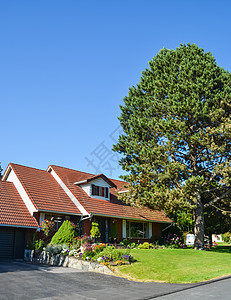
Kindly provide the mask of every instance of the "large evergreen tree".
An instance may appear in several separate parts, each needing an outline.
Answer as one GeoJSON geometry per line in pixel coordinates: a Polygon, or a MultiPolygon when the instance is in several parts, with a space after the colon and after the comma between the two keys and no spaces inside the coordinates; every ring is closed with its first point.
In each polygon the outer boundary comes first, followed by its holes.
{"type": "Polygon", "coordinates": [[[121,194],[121,198],[132,205],[146,206],[167,211],[175,211],[179,209],[192,209],[194,217],[195,248],[204,248],[204,210],[211,206],[218,206],[220,200],[228,198],[231,191],[231,117],[231,74],[217,65],[213,56],[194,44],[182,45],[175,50],[163,49],[149,62],[149,68],[142,72],[141,80],[137,85],[130,88],[128,94],[124,99],[124,104],[121,108],[121,115],[119,119],[124,132],[119,138],[118,142],[113,149],[123,155],[120,161],[122,168],[128,172],[126,176],[121,176],[129,183],[128,192],[121,194]]]}
{"type": "Polygon", "coordinates": [[[0,180],[2,177],[2,171],[3,171],[1,167],[1,162],[0,165],[0,180]]]}

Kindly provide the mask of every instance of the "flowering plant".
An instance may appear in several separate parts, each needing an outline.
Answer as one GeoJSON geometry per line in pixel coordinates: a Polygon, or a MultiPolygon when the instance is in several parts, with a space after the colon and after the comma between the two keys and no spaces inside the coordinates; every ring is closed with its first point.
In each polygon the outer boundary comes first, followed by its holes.
{"type": "Polygon", "coordinates": [[[126,255],[122,255],[122,259],[129,262],[134,262],[134,257],[131,255],[130,254],[128,255],[124,254],[126,255]]]}
{"type": "Polygon", "coordinates": [[[102,243],[100,244],[93,244],[92,246],[92,250],[98,253],[102,251],[106,246],[106,244],[102,243]]]}
{"type": "Polygon", "coordinates": [[[183,244],[181,240],[177,235],[178,234],[174,234],[172,235],[168,235],[166,239],[166,241],[170,248],[185,248],[184,242],[183,244]]]}
{"type": "Polygon", "coordinates": [[[106,256],[101,256],[103,257],[98,257],[97,261],[100,262],[104,262],[109,261],[109,258],[106,256]]]}
{"type": "Polygon", "coordinates": [[[55,222],[47,219],[45,219],[45,220],[41,222],[40,227],[42,231],[43,231],[46,236],[48,236],[50,232],[55,230],[55,222]]]}

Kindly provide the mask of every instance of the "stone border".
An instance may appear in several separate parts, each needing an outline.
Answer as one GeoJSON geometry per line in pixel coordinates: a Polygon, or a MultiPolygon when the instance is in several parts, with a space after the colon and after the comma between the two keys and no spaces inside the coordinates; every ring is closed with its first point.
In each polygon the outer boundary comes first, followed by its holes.
{"type": "Polygon", "coordinates": [[[87,261],[71,256],[66,256],[58,254],[56,255],[51,255],[48,253],[44,251],[40,252],[42,253],[35,258],[34,257],[34,250],[25,250],[25,255],[24,257],[25,261],[28,261],[36,263],[58,266],[76,268],[76,269],[84,271],[96,272],[106,274],[113,274],[113,271],[106,266],[101,264],[97,262],[87,261]]]}

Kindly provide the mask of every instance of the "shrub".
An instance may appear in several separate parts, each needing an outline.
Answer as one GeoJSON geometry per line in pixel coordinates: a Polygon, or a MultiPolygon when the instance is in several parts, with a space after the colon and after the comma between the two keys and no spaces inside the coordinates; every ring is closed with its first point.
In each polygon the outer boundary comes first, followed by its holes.
{"type": "Polygon", "coordinates": [[[97,245],[99,244],[96,244],[92,246],[92,250],[96,252],[97,253],[101,252],[106,246],[106,244],[102,243],[101,244],[97,245]]]}
{"type": "Polygon", "coordinates": [[[179,237],[175,234],[171,235],[169,235],[166,237],[166,241],[167,245],[171,248],[184,248],[185,246],[181,238],[179,237]]]}
{"type": "Polygon", "coordinates": [[[82,243],[82,241],[80,237],[76,237],[72,240],[72,244],[73,248],[77,249],[81,247],[82,243]]]}
{"type": "Polygon", "coordinates": [[[126,247],[132,243],[127,239],[124,239],[124,240],[119,243],[123,245],[126,247]]]}
{"type": "Polygon", "coordinates": [[[133,256],[132,256],[129,254],[124,254],[123,256],[122,254],[122,258],[121,256],[122,260],[130,262],[134,262],[135,261],[133,256]]]}
{"type": "Polygon", "coordinates": [[[82,259],[85,260],[89,260],[95,257],[96,255],[96,253],[91,251],[85,251],[81,256],[82,259]]]}
{"type": "Polygon", "coordinates": [[[148,249],[153,246],[152,245],[152,244],[147,243],[149,242],[144,242],[143,244],[139,244],[138,247],[140,249],[148,249]]]}
{"type": "Polygon", "coordinates": [[[51,245],[50,244],[46,246],[45,251],[52,255],[60,254],[61,253],[63,249],[62,245],[59,244],[51,245]]]}
{"type": "Polygon", "coordinates": [[[112,261],[119,260],[123,257],[121,256],[125,254],[129,255],[130,250],[122,251],[118,249],[114,249],[116,248],[112,246],[107,246],[107,247],[102,250],[102,251],[97,254],[97,258],[102,257],[108,257],[108,260],[112,261]]]}
{"type": "Polygon", "coordinates": [[[231,233],[229,232],[227,232],[223,234],[222,237],[225,243],[226,242],[227,243],[231,241],[231,233]]]}
{"type": "Polygon", "coordinates": [[[84,243],[86,244],[82,245],[83,251],[84,252],[92,252],[92,245],[88,243],[84,243]]]}
{"type": "Polygon", "coordinates": [[[54,245],[55,244],[59,244],[68,243],[72,242],[72,241],[75,236],[75,230],[70,221],[67,220],[63,222],[63,223],[59,229],[52,238],[50,244],[54,245]]]}
{"type": "Polygon", "coordinates": [[[90,233],[91,237],[96,238],[100,237],[101,235],[99,227],[99,224],[96,222],[92,222],[92,227],[90,233]]]}
{"type": "Polygon", "coordinates": [[[43,250],[44,245],[45,247],[45,242],[44,241],[40,239],[41,240],[36,240],[34,245],[34,249],[37,250],[43,250]]]}

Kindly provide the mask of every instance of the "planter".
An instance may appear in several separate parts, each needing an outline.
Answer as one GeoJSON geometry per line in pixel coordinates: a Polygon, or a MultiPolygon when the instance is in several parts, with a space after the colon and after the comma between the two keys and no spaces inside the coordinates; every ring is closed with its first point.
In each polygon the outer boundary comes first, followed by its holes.
{"type": "Polygon", "coordinates": [[[24,260],[27,261],[32,261],[33,259],[34,254],[34,250],[25,249],[24,252],[24,260]]]}

